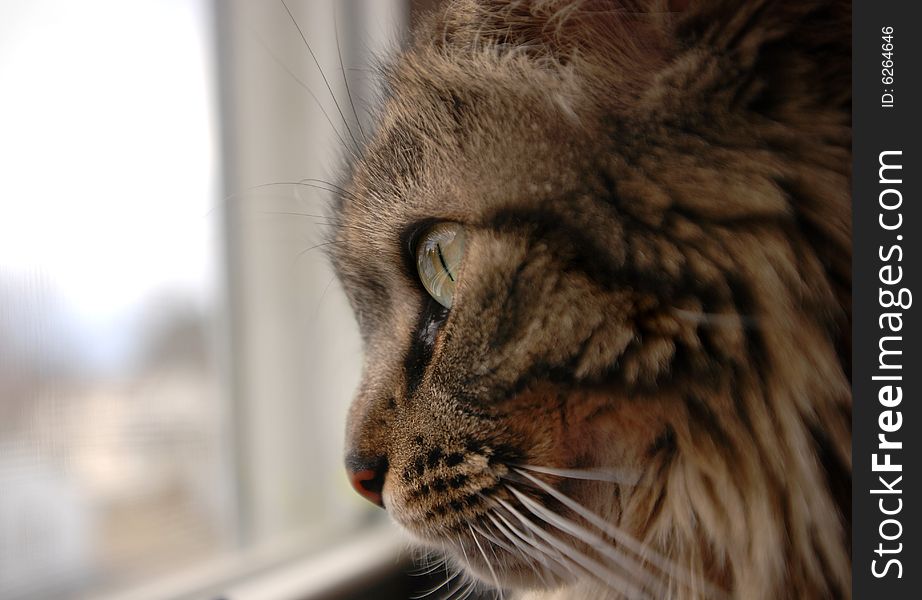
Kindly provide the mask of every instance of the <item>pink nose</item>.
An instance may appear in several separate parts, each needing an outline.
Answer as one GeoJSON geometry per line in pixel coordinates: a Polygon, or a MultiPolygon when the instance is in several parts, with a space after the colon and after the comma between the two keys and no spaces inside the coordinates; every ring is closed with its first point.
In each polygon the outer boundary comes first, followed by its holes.
{"type": "Polygon", "coordinates": [[[350,481],[354,489],[362,496],[373,503],[383,508],[382,490],[384,481],[384,470],[366,469],[355,471],[347,468],[350,481]]]}

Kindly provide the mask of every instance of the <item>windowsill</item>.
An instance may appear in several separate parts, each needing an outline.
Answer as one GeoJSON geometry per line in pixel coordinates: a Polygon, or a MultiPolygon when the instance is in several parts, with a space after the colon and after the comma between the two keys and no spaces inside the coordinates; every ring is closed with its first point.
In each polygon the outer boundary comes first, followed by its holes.
{"type": "Polygon", "coordinates": [[[305,600],[311,598],[322,598],[335,594],[345,593],[349,588],[358,587],[389,571],[399,569],[407,546],[406,541],[390,524],[377,527],[323,553],[294,562],[231,586],[223,596],[227,600],[305,600]]]}
{"type": "Polygon", "coordinates": [[[371,584],[377,578],[399,571],[405,559],[406,541],[391,523],[387,522],[371,526],[341,542],[327,545],[310,544],[303,540],[292,540],[212,561],[179,574],[162,578],[151,584],[106,595],[98,600],[217,600],[305,600],[345,594],[352,588],[371,584]]]}

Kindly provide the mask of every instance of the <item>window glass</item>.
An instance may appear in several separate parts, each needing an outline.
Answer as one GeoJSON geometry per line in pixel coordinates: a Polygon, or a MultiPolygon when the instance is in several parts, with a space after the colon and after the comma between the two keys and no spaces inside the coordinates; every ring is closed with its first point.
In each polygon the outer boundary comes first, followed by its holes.
{"type": "Polygon", "coordinates": [[[220,221],[207,215],[217,195],[218,169],[208,3],[192,1],[6,1],[0,4],[0,288],[0,597],[43,598],[117,586],[168,572],[227,549],[234,539],[235,506],[225,438],[225,403],[215,350],[221,280],[218,267],[220,221]]]}
{"type": "Polygon", "coordinates": [[[385,514],[354,494],[345,479],[341,458],[344,417],[361,370],[361,346],[349,307],[323,255],[325,204],[334,199],[329,184],[306,185],[305,178],[334,182],[351,128],[358,137],[379,94],[372,64],[389,49],[405,19],[402,0],[294,0],[287,3],[234,0],[4,0],[0,5],[0,515],[0,598],[163,598],[217,596],[231,580],[239,583],[295,558],[319,556],[383,523],[385,514]]]}

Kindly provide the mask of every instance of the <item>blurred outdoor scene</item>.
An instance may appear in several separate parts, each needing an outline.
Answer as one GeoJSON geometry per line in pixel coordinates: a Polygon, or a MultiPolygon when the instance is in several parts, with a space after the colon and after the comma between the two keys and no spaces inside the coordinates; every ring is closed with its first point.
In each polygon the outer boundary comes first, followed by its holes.
{"type": "Polygon", "coordinates": [[[282,563],[315,555],[384,524],[383,513],[351,492],[343,474],[341,455],[344,415],[361,370],[361,348],[349,307],[323,256],[324,208],[351,137],[372,127],[369,113],[379,92],[373,66],[399,43],[415,8],[402,0],[297,0],[262,2],[225,0],[0,0],[0,599],[209,597],[282,563]]]}

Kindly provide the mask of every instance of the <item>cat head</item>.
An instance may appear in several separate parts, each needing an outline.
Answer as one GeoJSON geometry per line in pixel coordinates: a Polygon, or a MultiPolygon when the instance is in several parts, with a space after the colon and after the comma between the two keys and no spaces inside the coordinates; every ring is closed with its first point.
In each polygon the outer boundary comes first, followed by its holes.
{"type": "Polygon", "coordinates": [[[847,352],[850,298],[848,13],[833,3],[703,2],[676,13],[679,3],[456,0],[424,19],[409,47],[385,72],[389,87],[376,132],[353,168],[338,207],[331,255],[360,323],[366,357],[363,381],[348,415],[346,464],[357,487],[421,542],[445,549],[475,575],[500,587],[551,587],[587,577],[616,590],[697,594],[720,589],[747,597],[774,597],[784,589],[819,594],[848,588],[847,525],[833,488],[849,476],[850,396],[841,358],[847,352]],[[815,45],[829,58],[802,55],[815,45]]]}

